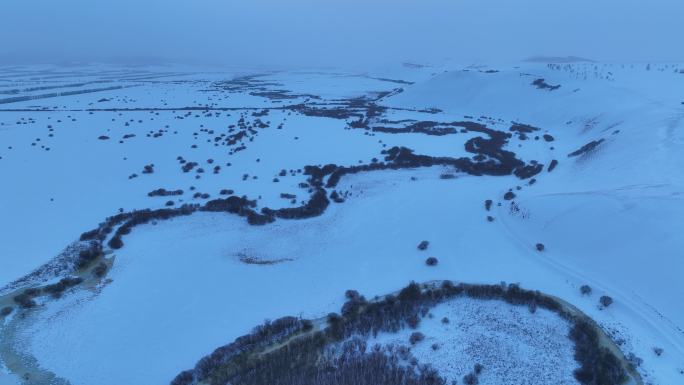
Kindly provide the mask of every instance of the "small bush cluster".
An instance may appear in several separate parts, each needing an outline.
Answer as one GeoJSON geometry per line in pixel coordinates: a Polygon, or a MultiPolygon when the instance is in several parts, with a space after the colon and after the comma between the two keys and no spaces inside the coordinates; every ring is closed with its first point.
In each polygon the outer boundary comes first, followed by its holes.
{"type": "Polygon", "coordinates": [[[503,197],[506,200],[511,200],[515,198],[516,196],[515,192],[509,191],[505,193],[503,197]]]}
{"type": "Polygon", "coordinates": [[[333,202],[338,203],[342,203],[346,200],[335,190],[330,194],[330,198],[333,202]]]}
{"type": "Polygon", "coordinates": [[[63,292],[70,288],[78,285],[83,282],[83,279],[79,277],[66,277],[53,284],[49,284],[41,288],[30,288],[25,290],[21,293],[13,297],[14,302],[18,304],[22,308],[29,309],[38,305],[33,298],[43,295],[49,295],[55,298],[60,298],[63,292]]]}
{"type": "Polygon", "coordinates": [[[33,299],[34,295],[30,295],[32,294],[25,292],[20,294],[13,297],[14,302],[16,302],[19,306],[23,308],[28,309],[35,307],[37,305],[35,301],[33,299]]]}
{"type": "Polygon", "coordinates": [[[90,265],[93,261],[102,255],[102,246],[99,242],[91,241],[87,247],[79,252],[78,257],[75,264],[77,269],[81,269],[85,268],[90,265]]]}
{"type": "Polygon", "coordinates": [[[325,189],[318,187],[312,195],[308,202],[307,202],[302,206],[291,208],[283,208],[276,210],[265,208],[261,210],[262,215],[269,217],[271,222],[276,217],[284,219],[304,219],[318,216],[323,213],[330,203],[325,189]]]}
{"type": "Polygon", "coordinates": [[[165,196],[163,197],[170,196],[176,196],[183,195],[184,191],[182,189],[172,190],[167,190],[163,188],[159,188],[148,193],[147,195],[150,197],[165,196]]]}
{"type": "Polygon", "coordinates": [[[412,345],[414,345],[424,340],[425,338],[424,334],[420,332],[414,332],[410,335],[409,339],[409,343],[412,345]]]}
{"type": "Polygon", "coordinates": [[[590,295],[591,295],[592,291],[591,287],[588,285],[582,285],[580,288],[580,292],[583,296],[590,295]]]}
{"type": "Polygon", "coordinates": [[[514,175],[521,179],[528,179],[540,173],[543,169],[543,165],[533,161],[532,160],[533,164],[521,166],[517,167],[514,171],[514,175]]]}
{"type": "Polygon", "coordinates": [[[600,304],[605,308],[609,307],[613,302],[613,300],[610,296],[604,295],[605,296],[601,296],[599,300],[600,304]]]}
{"type": "Polygon", "coordinates": [[[79,277],[65,277],[67,278],[62,278],[59,282],[45,286],[42,290],[47,294],[51,295],[54,298],[59,298],[65,290],[69,288],[77,285],[83,282],[83,279],[79,277]]]}
{"type": "Polygon", "coordinates": [[[420,242],[417,247],[419,251],[420,250],[423,251],[427,249],[429,245],[429,242],[425,240],[424,240],[420,242]]]}
{"type": "Polygon", "coordinates": [[[100,228],[98,228],[82,233],[79,239],[81,241],[88,241],[97,239],[99,234],[100,234],[100,228]]]}
{"type": "Polygon", "coordinates": [[[556,90],[562,86],[559,85],[551,85],[546,82],[545,79],[541,78],[533,81],[532,84],[533,85],[539,89],[545,89],[551,91],[552,91],[556,90]]]}
{"type": "Polygon", "coordinates": [[[363,298],[359,293],[358,291],[350,289],[345,292],[345,298],[347,298],[349,300],[358,299],[363,298]]]}
{"type": "Polygon", "coordinates": [[[188,173],[189,172],[199,164],[195,162],[184,162],[182,166],[181,165],[181,169],[184,173],[188,173]]]}
{"type": "Polygon", "coordinates": [[[229,196],[231,197],[212,200],[207,202],[204,206],[200,208],[201,211],[216,212],[226,212],[236,214],[247,218],[248,222],[253,225],[261,225],[272,222],[274,220],[272,216],[264,215],[257,213],[254,209],[256,206],[256,201],[249,200],[243,197],[229,196]]]}
{"type": "Polygon", "coordinates": [[[478,385],[479,381],[479,377],[477,377],[481,374],[483,367],[481,364],[477,363],[477,365],[476,363],[472,372],[464,376],[463,381],[465,385],[478,385]]]}
{"type": "Polygon", "coordinates": [[[430,257],[426,259],[425,263],[429,266],[436,266],[438,263],[438,259],[434,257],[430,257]]]}
{"type": "Polygon", "coordinates": [[[553,171],[557,166],[559,162],[555,159],[553,159],[550,163],[547,170],[549,172],[553,171]]]}

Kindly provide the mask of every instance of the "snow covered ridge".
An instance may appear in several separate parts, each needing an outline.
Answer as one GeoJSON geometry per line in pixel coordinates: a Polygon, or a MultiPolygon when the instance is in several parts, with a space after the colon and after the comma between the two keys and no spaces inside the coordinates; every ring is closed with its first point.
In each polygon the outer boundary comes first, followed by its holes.
{"type": "Polygon", "coordinates": [[[346,292],[347,301],[339,314],[332,313],[322,320],[309,320],[287,317],[256,327],[252,333],[216,350],[198,362],[194,369],[182,372],[172,381],[172,385],[217,384],[424,384],[445,385],[462,380],[465,384],[477,384],[482,374],[482,383],[569,384],[603,384],[642,383],[640,376],[628,363],[617,348],[591,319],[573,307],[555,298],[536,291],[525,290],[516,285],[474,285],[445,281],[421,285],[413,283],[394,294],[369,301],[352,289],[346,292]],[[467,335],[471,330],[466,325],[476,322],[485,330],[481,335],[467,335]],[[507,344],[519,348],[516,352],[496,349],[507,338],[515,342],[507,344]],[[493,301],[502,301],[509,305],[495,305],[487,309],[479,306],[493,301]],[[449,340],[459,333],[459,329],[465,330],[461,340],[449,340]],[[487,363],[468,363],[489,356],[487,363]],[[428,348],[420,348],[430,340],[435,342],[428,348]],[[450,330],[448,324],[458,325],[450,330]],[[439,334],[431,339],[429,333],[439,334]]]}

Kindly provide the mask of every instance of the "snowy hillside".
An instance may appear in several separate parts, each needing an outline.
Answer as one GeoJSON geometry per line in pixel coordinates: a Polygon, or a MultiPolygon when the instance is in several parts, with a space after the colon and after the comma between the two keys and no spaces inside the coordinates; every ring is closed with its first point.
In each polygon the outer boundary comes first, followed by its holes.
{"type": "MultiPolygon", "coordinates": [[[[635,383],[661,385],[684,382],[684,287],[684,154],[684,64],[611,64],[580,62],[567,64],[526,63],[493,67],[401,65],[368,73],[336,71],[266,72],[183,67],[1,67],[0,71],[0,312],[0,384],[166,384],[219,346],[227,344],[264,321],[289,315],[317,320],[343,307],[345,290],[354,289],[371,299],[395,292],[410,282],[445,280],[483,284],[516,283],[571,304],[598,324],[618,356],[636,367],[635,383]]],[[[506,330],[550,336],[547,346],[532,338],[524,345],[492,333],[488,347],[535,350],[523,364],[516,361],[492,371],[492,357],[479,383],[573,383],[572,346],[566,337],[568,326],[554,315],[466,298],[434,308],[435,319],[423,319],[420,329],[429,339],[411,350],[414,356],[432,362],[442,377],[461,378],[472,364],[464,347],[471,334],[488,335],[496,317],[507,318],[506,330]],[[455,330],[442,328],[438,320],[453,313],[477,323],[455,330]],[[550,375],[509,378],[502,374],[519,364],[550,375]],[[554,352],[554,366],[539,370],[545,350],[554,352]],[[428,355],[432,342],[441,343],[442,359],[428,355]],[[437,365],[458,356],[466,366],[437,365]]],[[[402,333],[367,340],[407,339],[402,333]]]]}

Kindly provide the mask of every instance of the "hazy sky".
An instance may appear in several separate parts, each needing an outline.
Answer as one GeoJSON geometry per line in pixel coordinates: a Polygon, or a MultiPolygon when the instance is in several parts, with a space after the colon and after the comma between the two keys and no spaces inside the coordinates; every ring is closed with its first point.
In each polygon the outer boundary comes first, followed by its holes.
{"type": "Polygon", "coordinates": [[[428,62],[449,58],[461,62],[494,62],[519,60],[532,55],[559,56],[573,55],[608,61],[684,61],[684,0],[185,0],[2,0],[0,6],[0,61],[23,60],[99,60],[113,58],[158,57],[184,61],[246,65],[359,65],[405,61],[428,62]]]}

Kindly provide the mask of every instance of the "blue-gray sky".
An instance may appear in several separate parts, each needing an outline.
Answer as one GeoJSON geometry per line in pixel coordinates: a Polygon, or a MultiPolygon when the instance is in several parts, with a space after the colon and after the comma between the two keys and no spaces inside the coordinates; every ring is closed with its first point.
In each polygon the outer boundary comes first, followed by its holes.
{"type": "Polygon", "coordinates": [[[381,64],[402,61],[432,62],[448,58],[464,62],[489,62],[516,61],[532,55],[557,56],[575,55],[606,61],[684,61],[684,52],[681,48],[684,31],[684,1],[680,0],[184,0],[2,0],[0,7],[0,60],[99,60],[113,58],[157,57],[183,61],[245,65],[348,65],[381,64]]]}

